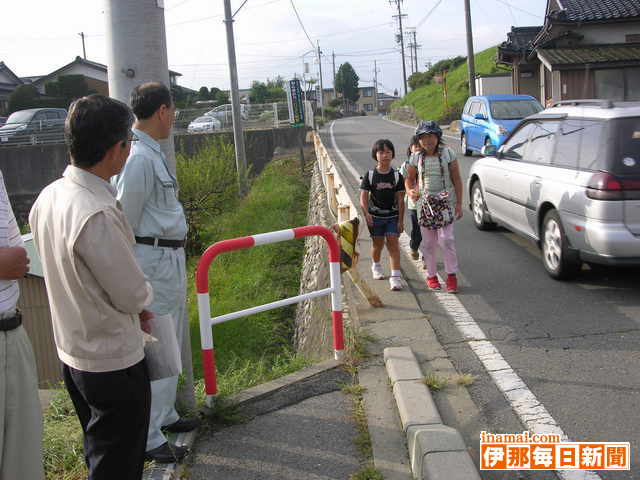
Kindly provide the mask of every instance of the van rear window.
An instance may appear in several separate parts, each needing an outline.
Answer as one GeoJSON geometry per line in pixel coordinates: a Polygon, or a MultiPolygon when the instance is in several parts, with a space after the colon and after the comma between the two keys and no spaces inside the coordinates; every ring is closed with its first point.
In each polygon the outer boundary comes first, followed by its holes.
{"type": "Polygon", "coordinates": [[[614,119],[609,122],[610,141],[608,170],[617,175],[622,176],[640,176],[640,117],[629,117],[614,119]]]}

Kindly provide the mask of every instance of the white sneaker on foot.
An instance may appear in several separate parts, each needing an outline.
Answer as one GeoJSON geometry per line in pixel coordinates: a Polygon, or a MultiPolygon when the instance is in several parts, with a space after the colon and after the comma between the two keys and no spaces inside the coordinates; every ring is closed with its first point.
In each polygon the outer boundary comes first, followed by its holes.
{"type": "Polygon", "coordinates": [[[381,280],[385,279],[385,276],[382,270],[382,268],[380,264],[372,264],[372,271],[373,279],[376,280],[381,280]]]}
{"type": "Polygon", "coordinates": [[[390,289],[393,291],[403,290],[402,289],[401,277],[397,276],[391,276],[389,279],[390,285],[390,289]]]}

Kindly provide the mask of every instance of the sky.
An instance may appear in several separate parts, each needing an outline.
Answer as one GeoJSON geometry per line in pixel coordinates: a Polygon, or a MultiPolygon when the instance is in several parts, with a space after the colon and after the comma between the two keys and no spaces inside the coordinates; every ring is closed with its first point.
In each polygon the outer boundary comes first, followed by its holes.
{"type": "MultiPolygon", "coordinates": [[[[373,85],[374,61],[377,61],[379,90],[387,93],[402,92],[402,67],[400,49],[396,44],[397,22],[392,16],[398,13],[396,4],[387,0],[248,0],[235,17],[234,28],[240,88],[249,88],[253,80],[265,81],[280,75],[287,79],[304,73],[304,61],[309,64],[309,76],[317,77],[318,65],[313,50],[319,41],[322,52],[323,87],[332,88],[332,53],[335,53],[336,71],[343,62],[350,62],[360,78],[360,85],[373,85]],[[295,17],[294,5],[301,19],[295,17]]],[[[84,32],[88,59],[106,64],[104,0],[33,0],[29,2],[4,2],[0,35],[0,59],[18,76],[45,75],[83,55],[80,32],[84,32]]],[[[182,74],[177,83],[196,90],[202,86],[229,89],[226,36],[223,21],[223,0],[164,0],[169,68],[182,74]]],[[[416,27],[419,71],[425,71],[425,63],[466,54],[464,0],[404,0],[401,4],[404,29],[416,27]]],[[[475,53],[504,41],[512,26],[543,25],[546,0],[471,0],[474,46],[475,53]]],[[[231,0],[232,10],[238,9],[244,0],[231,0]]],[[[407,76],[412,72],[407,58],[407,76]]]]}

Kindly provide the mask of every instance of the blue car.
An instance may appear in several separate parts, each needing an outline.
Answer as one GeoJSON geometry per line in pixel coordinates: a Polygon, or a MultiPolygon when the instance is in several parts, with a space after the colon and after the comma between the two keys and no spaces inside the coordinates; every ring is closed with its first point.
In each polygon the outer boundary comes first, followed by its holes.
{"type": "Polygon", "coordinates": [[[542,111],[543,107],[538,100],[528,95],[506,95],[487,95],[470,97],[466,103],[461,118],[461,148],[465,156],[470,156],[474,152],[479,152],[484,145],[494,145],[498,148],[510,133],[514,130],[525,117],[542,111]]]}

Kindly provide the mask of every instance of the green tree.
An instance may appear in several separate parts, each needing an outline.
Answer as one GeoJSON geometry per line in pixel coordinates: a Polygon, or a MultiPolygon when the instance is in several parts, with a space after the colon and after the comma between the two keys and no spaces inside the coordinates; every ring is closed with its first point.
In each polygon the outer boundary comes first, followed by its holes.
{"type": "Polygon", "coordinates": [[[198,100],[202,100],[204,101],[209,100],[211,99],[210,95],[209,90],[206,86],[201,86],[198,92],[198,100]]]}
{"type": "Polygon", "coordinates": [[[170,87],[172,98],[175,104],[179,108],[185,108],[189,100],[189,97],[186,91],[180,86],[175,84],[170,87]]]}
{"type": "Polygon", "coordinates": [[[38,100],[39,94],[35,86],[28,84],[17,86],[17,88],[10,94],[8,105],[10,113],[20,110],[31,108],[38,106],[38,100]]]}
{"type": "Polygon", "coordinates": [[[219,88],[215,87],[211,87],[209,90],[209,99],[215,101],[217,100],[218,94],[218,93],[222,91],[219,88]]]}
{"type": "Polygon", "coordinates": [[[218,105],[220,105],[229,104],[230,102],[229,92],[220,90],[216,95],[215,101],[216,101],[218,105]]]}
{"type": "Polygon", "coordinates": [[[251,90],[250,88],[249,96],[251,103],[259,103],[257,104],[265,103],[269,93],[267,85],[265,83],[258,81],[253,81],[251,85],[251,90]]]}
{"type": "Polygon", "coordinates": [[[92,93],[89,89],[86,79],[84,75],[60,75],[57,81],[58,96],[63,98],[69,101],[69,103],[74,100],[83,97],[92,93]]]}
{"type": "Polygon", "coordinates": [[[266,84],[269,89],[284,89],[285,83],[285,82],[284,78],[280,75],[279,75],[272,79],[267,78],[267,82],[266,84]]]}
{"type": "Polygon", "coordinates": [[[346,62],[340,66],[335,79],[335,87],[337,92],[341,93],[344,99],[354,103],[358,100],[360,96],[358,92],[359,77],[353,68],[350,63],[346,62]]]}

